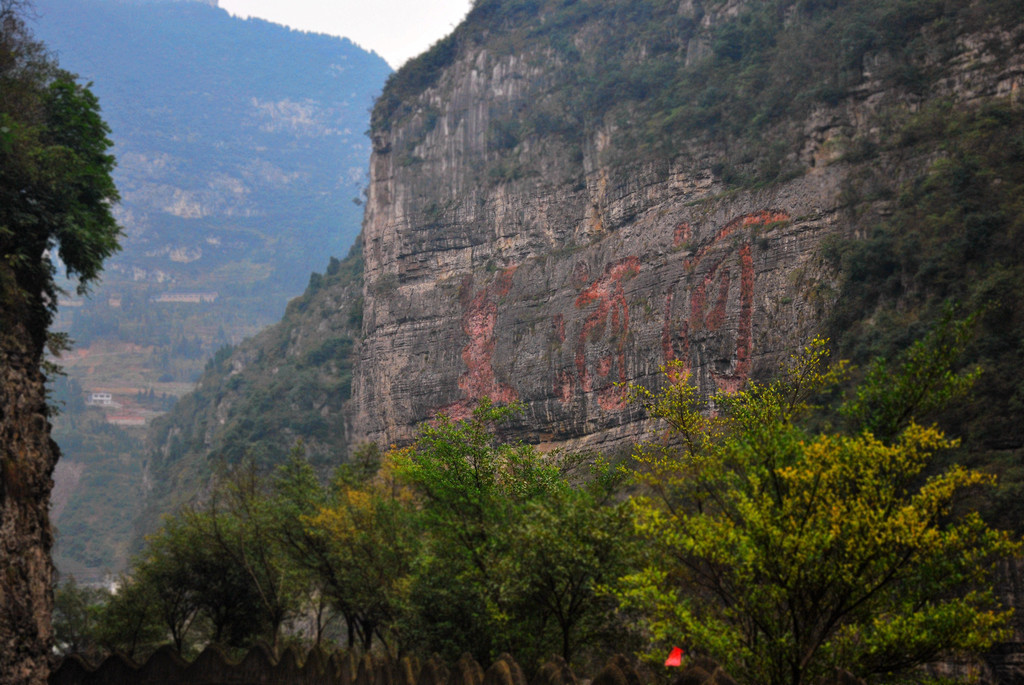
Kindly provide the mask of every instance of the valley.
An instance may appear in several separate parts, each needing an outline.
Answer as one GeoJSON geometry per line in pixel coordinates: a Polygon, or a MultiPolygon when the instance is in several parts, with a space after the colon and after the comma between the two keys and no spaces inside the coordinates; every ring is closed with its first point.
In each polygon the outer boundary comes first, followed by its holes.
{"type": "MultiPolygon", "coordinates": [[[[883,683],[924,676],[1014,684],[1024,675],[1021,555],[1024,511],[1024,11],[1017,0],[477,0],[460,26],[396,72],[350,43],[226,17],[213,3],[44,0],[96,12],[93,31],[117,34],[69,66],[96,80],[120,160],[122,248],[89,298],[63,293],[54,326],[76,341],[49,387],[60,460],[52,504],[58,568],[100,593],[92,649],[151,652],[170,636],[179,657],[215,641],[238,654],[260,639],[277,655],[290,643],[336,642],[359,654],[494,658],[508,652],[538,674],[550,653],[592,668],[614,648],[638,654],[660,669],[660,653],[677,645],[714,655],[746,681],[798,685],[845,677],[836,667],[883,683]],[[128,45],[137,48],[136,73],[106,72],[128,45]],[[95,590],[124,568],[116,593],[95,590]],[[175,47],[201,42],[205,59],[175,47]],[[136,98],[140,77],[159,87],[136,98]]],[[[79,27],[56,10],[42,36],[63,52],[79,27]]],[[[59,600],[87,596],[65,584],[59,600]]]]}
{"type": "Polygon", "coordinates": [[[368,122],[368,108],[390,70],[384,60],[342,39],[299,32],[258,20],[236,19],[210,2],[110,2],[103,0],[38,0],[34,28],[67,69],[96,84],[118,163],[114,176],[122,198],[114,213],[124,229],[121,252],[108,262],[101,282],[85,297],[74,293],[74,282],[65,282],[53,329],[67,333],[75,345],[59,362],[71,383],[53,390],[66,409],[54,422],[66,466],[59,470],[55,511],[58,568],[83,582],[96,583],[123,568],[131,549],[130,521],[143,505],[147,426],[193,388],[214,352],[253,335],[279,318],[288,300],[301,292],[313,271],[325,269],[331,255],[345,255],[359,230],[361,197],[369,146],[363,134],[368,122]],[[74,409],[97,393],[111,394],[111,404],[74,409]],[[65,471],[85,475],[64,484],[65,471]]]}

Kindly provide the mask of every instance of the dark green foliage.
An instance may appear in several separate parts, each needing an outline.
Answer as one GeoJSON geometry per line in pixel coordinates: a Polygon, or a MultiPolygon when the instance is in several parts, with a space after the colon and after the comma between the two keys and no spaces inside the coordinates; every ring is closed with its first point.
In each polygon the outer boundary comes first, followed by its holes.
{"type": "Polygon", "coordinates": [[[110,212],[110,204],[117,201],[118,194],[111,177],[114,167],[114,157],[106,152],[113,144],[107,137],[110,129],[99,116],[99,103],[91,91],[68,78],[63,77],[50,84],[45,100],[47,116],[46,126],[51,133],[50,146],[38,157],[38,163],[47,167],[48,174],[60,169],[59,176],[49,179],[52,206],[43,211],[65,217],[55,226],[54,239],[59,248],[58,254],[70,273],[78,275],[80,281],[79,292],[98,277],[103,261],[117,250],[119,230],[110,212]]]}
{"type": "Polygon", "coordinates": [[[903,351],[901,363],[895,370],[880,357],[873,360],[865,375],[865,382],[856,389],[855,397],[843,407],[842,413],[851,425],[862,431],[866,430],[879,439],[887,442],[895,439],[915,417],[928,417],[968,395],[979,374],[978,370],[968,373],[954,373],[974,331],[975,321],[973,317],[957,322],[953,322],[952,311],[948,311],[938,326],[923,339],[916,341],[903,351]]]}
{"type": "MultiPolygon", "coordinates": [[[[112,616],[111,625],[134,617],[143,623],[138,613],[148,603],[181,654],[208,641],[232,647],[247,646],[262,638],[276,648],[281,644],[283,623],[298,612],[300,603],[309,599],[304,579],[299,579],[282,549],[281,527],[300,525],[270,495],[270,484],[249,463],[224,472],[213,481],[208,501],[201,506],[189,506],[166,518],[161,529],[147,540],[146,548],[135,558],[128,578],[123,578],[128,604],[117,608],[120,618],[112,616]]],[[[119,639],[141,639],[122,629],[119,639]]]]}
{"type": "Polygon", "coordinates": [[[333,361],[351,367],[351,354],[354,344],[354,340],[346,338],[334,338],[326,341],[319,347],[306,353],[303,364],[317,367],[333,361]]]}
{"type": "Polygon", "coordinates": [[[5,316],[17,316],[33,338],[35,349],[41,350],[56,306],[58,288],[52,255],[57,254],[71,276],[77,277],[80,294],[97,278],[105,260],[117,250],[120,230],[111,213],[111,205],[119,199],[111,176],[115,160],[109,153],[109,129],[100,117],[98,101],[88,87],[77,83],[73,75],[60,69],[27,32],[21,19],[4,4],[0,16],[0,165],[0,303],[5,316]]]}
{"type": "MultiPolygon", "coordinates": [[[[44,356],[44,349],[57,354],[67,346],[67,336],[50,331],[60,289],[57,263],[64,265],[67,275],[77,281],[77,291],[83,294],[98,277],[106,259],[117,250],[120,230],[110,210],[119,197],[111,177],[114,166],[107,126],[101,118],[97,98],[71,74],[59,68],[51,55],[30,35],[20,14],[23,3],[0,0],[0,347],[5,368],[27,367],[7,377],[33,384],[39,380],[27,368],[38,364],[51,378],[59,368],[44,356]]],[[[20,539],[33,554],[48,555],[50,550],[45,498],[50,493],[49,470],[59,453],[46,446],[51,429],[30,398],[12,397],[8,387],[0,414],[4,416],[5,436],[0,443],[0,460],[4,467],[0,495],[6,513],[10,507],[41,508],[45,525],[24,526],[17,517],[5,521],[5,534],[20,539]],[[38,484],[10,491],[11,465],[24,463],[39,471],[38,484]]],[[[29,576],[24,572],[8,577],[6,597],[27,592],[29,576]]],[[[29,599],[27,606],[41,628],[49,618],[49,607],[29,599]]],[[[70,626],[84,618],[70,608],[58,617],[75,641],[78,630],[70,626]]],[[[18,568],[18,554],[13,546],[3,552],[5,566],[11,552],[10,569],[18,568]]],[[[81,409],[80,396],[66,403],[74,411],[81,409]]],[[[26,646],[33,644],[34,628],[24,634],[26,646]]]]}
{"type": "Polygon", "coordinates": [[[106,650],[120,652],[133,659],[139,661],[165,642],[167,633],[161,623],[158,596],[150,585],[140,582],[134,582],[123,574],[118,581],[118,590],[105,601],[100,614],[97,638],[106,650]]]}
{"type": "Polygon", "coordinates": [[[619,649],[634,636],[614,618],[614,603],[598,589],[627,571],[632,559],[632,522],[626,504],[613,498],[617,482],[598,473],[585,477],[589,485],[572,487],[567,474],[588,462],[579,456],[542,455],[532,446],[519,442],[503,442],[496,437],[500,424],[519,411],[516,406],[496,407],[484,400],[467,421],[453,421],[443,415],[422,427],[416,444],[393,455],[398,474],[422,497],[421,516],[425,540],[413,578],[408,632],[417,648],[453,659],[466,650],[485,662],[504,652],[515,653],[529,669],[557,650],[567,661],[601,645],[614,634],[619,649]]]}
{"type": "Polygon", "coordinates": [[[109,593],[99,589],[79,585],[73,575],[55,589],[53,623],[56,647],[61,653],[70,654],[75,653],[87,656],[96,656],[100,646],[98,642],[100,619],[104,604],[109,600],[109,593]]]}
{"type": "MultiPolygon", "coordinates": [[[[907,346],[923,329],[943,316],[948,302],[957,302],[962,310],[975,312],[976,331],[965,360],[981,368],[974,399],[941,416],[952,432],[963,436],[965,453],[961,458],[1003,474],[1004,492],[1018,491],[1021,475],[1012,464],[1024,451],[1024,426],[1019,419],[1024,393],[1024,256],[1024,112],[1008,103],[993,103],[981,107],[957,108],[941,102],[909,118],[883,145],[937,153],[935,161],[900,187],[894,214],[867,228],[867,239],[834,243],[826,253],[844,276],[830,325],[832,337],[839,342],[840,353],[861,364],[877,356],[890,356],[907,346]]],[[[992,514],[1005,524],[1019,527],[1021,509],[1000,496],[992,514]]],[[[867,190],[855,188],[853,198],[867,190]]]]}
{"type": "Polygon", "coordinates": [[[211,359],[207,363],[204,371],[209,372],[217,372],[224,373],[228,368],[224,365],[230,357],[233,347],[229,345],[224,345],[218,349],[211,359]]]}

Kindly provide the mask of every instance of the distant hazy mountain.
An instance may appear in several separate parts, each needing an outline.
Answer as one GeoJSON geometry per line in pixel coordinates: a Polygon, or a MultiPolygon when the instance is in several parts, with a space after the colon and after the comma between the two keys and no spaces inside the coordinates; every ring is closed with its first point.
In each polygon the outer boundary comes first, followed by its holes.
{"type": "Polygon", "coordinates": [[[134,281],[170,283],[174,287],[226,288],[230,292],[240,278],[233,268],[229,278],[218,277],[215,271],[230,263],[249,262],[260,267],[249,275],[271,294],[276,315],[287,297],[299,293],[312,270],[324,267],[329,254],[344,254],[358,231],[362,211],[351,202],[363,186],[370,145],[364,134],[372,101],[390,70],[384,60],[343,39],[294,31],[260,20],[241,20],[202,2],[123,2],[115,0],[37,0],[37,34],[57,53],[62,66],[93,82],[115,141],[119,167],[116,178],[123,196],[121,216],[128,231],[123,254],[109,265],[108,272],[134,281]]]}
{"type": "Polygon", "coordinates": [[[95,580],[103,569],[116,570],[126,557],[127,525],[146,485],[140,458],[143,425],[190,388],[214,349],[247,336],[279,318],[288,298],[301,293],[314,270],[324,270],[331,255],[344,256],[360,228],[362,209],[355,203],[367,181],[369,108],[391,70],[384,60],[344,39],[295,31],[263,21],[235,19],[208,0],[35,0],[35,33],[57,56],[62,66],[92,83],[112,132],[118,164],[115,177],[123,199],[116,212],[126,231],[123,251],[108,263],[102,283],[88,300],[69,296],[62,304],[56,328],[71,332],[76,350],[62,361],[71,378],[56,390],[67,402],[54,434],[65,452],[56,475],[53,515],[58,529],[57,566],[85,580],[95,580]],[[101,406],[85,406],[95,392],[113,399],[101,406]]]}

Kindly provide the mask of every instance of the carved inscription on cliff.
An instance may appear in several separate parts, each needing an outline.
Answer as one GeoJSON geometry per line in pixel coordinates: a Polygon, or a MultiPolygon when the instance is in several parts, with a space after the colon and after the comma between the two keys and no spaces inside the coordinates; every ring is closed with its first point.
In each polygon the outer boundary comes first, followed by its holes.
{"type": "Polygon", "coordinates": [[[754,265],[758,233],[790,219],[786,212],[769,209],[736,217],[723,224],[694,227],[684,221],[665,234],[672,242],[668,257],[655,266],[646,263],[643,254],[628,254],[596,264],[585,256],[577,256],[571,264],[556,265],[566,273],[560,291],[575,293],[570,306],[548,303],[546,323],[502,338],[495,326],[500,313],[518,296],[544,299],[535,282],[537,269],[509,268],[483,280],[465,279],[460,294],[463,372],[457,382],[462,399],[439,409],[455,417],[466,416],[480,397],[507,402],[532,395],[529,388],[521,387],[510,370],[515,360],[522,367],[530,365],[521,358],[544,350],[551,373],[548,395],[566,410],[580,402],[607,413],[625,409],[625,384],[669,361],[679,361],[705,392],[738,390],[750,375],[757,285],[754,265]],[[660,284],[652,298],[650,281],[660,284]]]}

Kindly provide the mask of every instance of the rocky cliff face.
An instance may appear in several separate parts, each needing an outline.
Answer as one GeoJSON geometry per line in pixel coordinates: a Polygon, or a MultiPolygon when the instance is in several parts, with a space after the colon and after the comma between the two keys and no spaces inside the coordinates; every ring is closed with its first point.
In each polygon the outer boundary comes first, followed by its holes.
{"type": "MultiPolygon", "coordinates": [[[[168,492],[186,493],[208,459],[279,459],[296,438],[321,462],[343,459],[359,442],[401,443],[437,412],[464,417],[481,397],[525,403],[526,411],[512,431],[545,447],[623,448],[648,426],[626,402],[621,383],[656,384],[662,364],[681,363],[706,395],[770,373],[794,347],[825,330],[866,341],[862,356],[890,352],[921,334],[927,308],[952,296],[987,313],[981,355],[994,360],[994,373],[983,378],[981,408],[957,408],[996,419],[972,421],[979,464],[1013,477],[1024,455],[1016,402],[1023,402],[1024,278],[1019,200],[1024,192],[1024,15],[1017,0],[947,3],[910,0],[823,2],[712,0],[481,0],[453,35],[391,77],[373,113],[370,180],[361,254],[312,284],[280,324],[213,361],[199,386],[153,433],[152,478],[168,492]]],[[[1009,526],[1020,526],[1020,480],[992,498],[1009,526]]],[[[1013,659],[995,655],[986,672],[1007,683],[1020,675],[1013,659]]]]}
{"type": "Polygon", "coordinates": [[[308,452],[328,460],[367,440],[386,445],[411,439],[418,424],[440,411],[461,417],[482,397],[526,403],[518,434],[542,444],[615,448],[643,430],[642,418],[625,404],[621,382],[656,383],[660,365],[676,360],[690,370],[704,392],[738,387],[747,378],[769,373],[792,347],[820,332],[839,299],[858,287],[832,253],[838,240],[863,238],[901,208],[900,194],[923,183],[959,118],[993,105],[1004,122],[1019,118],[1024,36],[1019,6],[1000,0],[972,3],[950,14],[938,4],[923,14],[905,2],[804,8],[787,2],[555,2],[492,0],[479,3],[453,35],[391,77],[373,113],[371,177],[362,236],[362,263],[346,262],[344,280],[314,278],[303,308],[293,307],[282,323],[210,366],[200,390],[155,430],[154,478],[186,461],[283,453],[283,440],[303,439],[308,452]],[[334,398],[315,407],[316,426],[279,419],[316,396],[334,398]],[[282,369],[302,370],[302,391],[285,392],[282,369]],[[278,389],[247,398],[243,391],[276,378],[278,389]]]}
{"type": "Polygon", "coordinates": [[[53,567],[50,556],[52,533],[48,513],[51,477],[58,454],[57,445],[50,440],[44,377],[40,370],[42,350],[24,322],[31,318],[18,316],[25,312],[3,311],[0,315],[0,475],[0,547],[4,564],[0,578],[0,683],[41,683],[45,681],[53,636],[50,621],[53,603],[52,587],[53,567]]]}
{"type": "MultiPolygon", "coordinates": [[[[941,57],[927,50],[915,58],[929,85],[923,93],[886,77],[894,57],[885,51],[864,53],[859,76],[841,98],[815,103],[800,116],[764,127],[764,135],[785,142],[782,158],[792,172],[755,187],[730,182],[722,164],[737,143],[730,136],[678,138],[668,154],[645,155],[622,130],[643,126],[637,106],[594,121],[583,116],[577,136],[539,135],[530,126],[569,84],[559,80],[568,73],[552,43],[492,27],[486,41],[457,34],[448,49],[456,53],[430,84],[376,118],[369,199],[364,221],[365,315],[352,401],[354,429],[359,438],[386,444],[410,439],[417,425],[439,411],[464,416],[480,397],[526,403],[522,434],[540,443],[611,446],[640,430],[639,417],[624,402],[623,382],[655,383],[659,366],[676,360],[693,373],[703,392],[738,388],[747,378],[768,373],[786,353],[818,331],[836,296],[836,274],[822,258],[823,240],[853,236],[859,227],[890,210],[884,201],[851,206],[846,189],[869,172],[891,189],[931,160],[903,149],[857,158],[855,145],[881,145],[896,120],[941,100],[960,106],[990,98],[1015,98],[1024,77],[1020,25],[962,34],[941,57]],[[510,51],[501,41],[521,41],[510,51]]],[[[683,2],[675,12],[691,19],[691,37],[677,47],[693,61],[714,38],[714,30],[746,11],[744,2],[683,2]]],[[[598,16],[575,27],[576,60],[585,63],[594,41],[617,30],[609,17],[598,16]]],[[[636,69],[641,69],[648,45],[634,45],[636,69]]],[[[551,20],[543,9],[528,21],[551,20]]],[[[389,107],[387,90],[377,110],[389,107]]]]}

